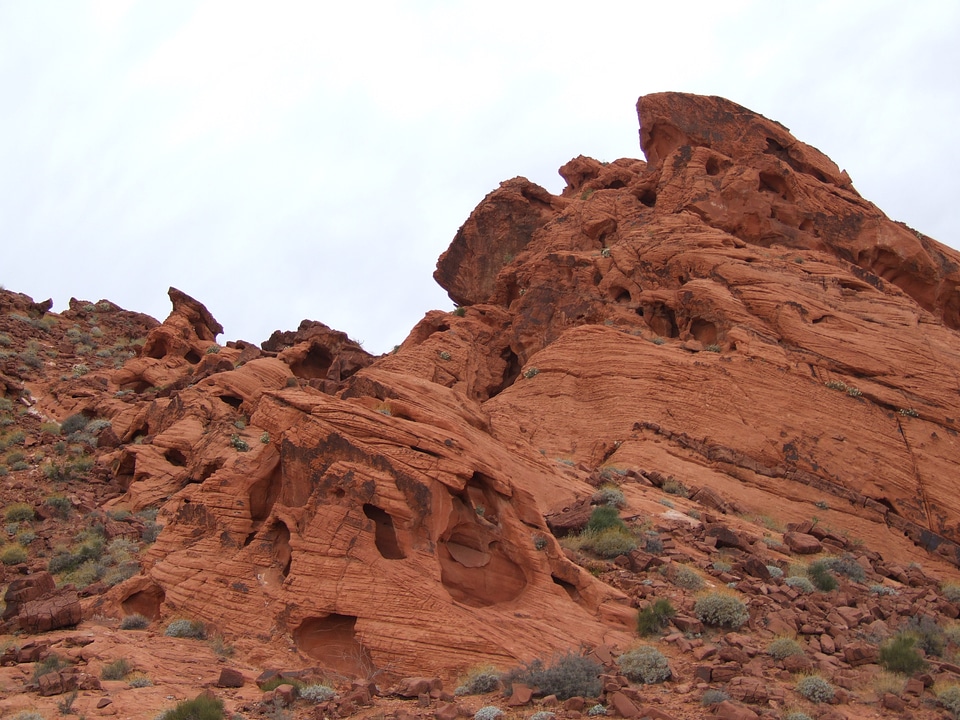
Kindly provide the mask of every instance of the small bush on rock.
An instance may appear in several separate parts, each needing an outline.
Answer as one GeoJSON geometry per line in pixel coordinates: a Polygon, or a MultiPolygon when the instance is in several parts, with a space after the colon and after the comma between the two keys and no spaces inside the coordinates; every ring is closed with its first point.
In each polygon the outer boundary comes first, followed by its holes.
{"type": "Polygon", "coordinates": [[[157,716],[156,720],[224,720],[224,704],[222,700],[205,695],[199,695],[196,699],[181,701],[176,707],[157,716]]]}
{"type": "Polygon", "coordinates": [[[922,669],[926,664],[916,647],[917,641],[915,636],[901,633],[881,644],[879,651],[879,664],[886,670],[908,674],[912,674],[922,669]]]}
{"type": "Polygon", "coordinates": [[[828,592],[836,589],[838,584],[836,578],[831,572],[827,560],[819,560],[810,564],[807,570],[807,573],[810,580],[817,589],[824,592],[828,592]]]}
{"type": "Polygon", "coordinates": [[[134,630],[143,629],[149,626],[150,620],[144,616],[136,613],[124,617],[121,622],[120,629],[125,630],[134,630]]]}
{"type": "Polygon", "coordinates": [[[790,712],[785,716],[784,720],[813,720],[810,715],[806,714],[807,713],[796,711],[798,712],[790,712]]]}
{"type": "Polygon", "coordinates": [[[729,627],[733,629],[737,629],[749,620],[749,613],[744,603],[734,595],[720,592],[710,592],[699,597],[696,602],[694,608],[695,613],[700,621],[713,626],[729,627]]]}
{"type": "Polygon", "coordinates": [[[607,716],[607,708],[601,704],[598,703],[589,708],[586,715],[593,717],[598,716],[607,716]]]}
{"type": "Polygon", "coordinates": [[[600,693],[602,686],[599,678],[602,668],[596,661],[571,652],[554,659],[549,666],[539,659],[511,671],[504,676],[504,682],[508,687],[515,683],[520,683],[539,688],[543,695],[555,695],[562,700],[577,696],[584,697],[595,697],[600,693]]]}
{"type": "Polygon", "coordinates": [[[131,670],[130,662],[125,658],[120,658],[104,666],[101,670],[101,678],[105,680],[121,680],[129,674],[131,670]]]}
{"type": "Polygon", "coordinates": [[[647,684],[653,684],[665,681],[670,678],[672,674],[666,657],[658,650],[651,646],[640,646],[621,655],[617,660],[622,673],[630,680],[647,684]]]}
{"type": "Polygon", "coordinates": [[[704,707],[710,707],[721,703],[730,699],[730,696],[726,693],[717,689],[708,689],[703,695],[701,699],[701,705],[704,707]]]}
{"type": "Polygon", "coordinates": [[[669,600],[665,598],[660,598],[653,603],[638,611],[637,630],[641,636],[648,636],[662,631],[667,625],[672,617],[676,616],[676,611],[669,600]]]}
{"type": "Polygon", "coordinates": [[[493,666],[484,666],[471,670],[460,684],[455,690],[455,695],[470,695],[485,694],[499,689],[500,685],[500,673],[493,666]]]}
{"type": "Polygon", "coordinates": [[[171,622],[167,627],[164,634],[169,637],[190,638],[202,640],[206,638],[206,629],[204,623],[195,620],[183,619],[178,619],[171,622]]]}
{"type": "Polygon", "coordinates": [[[701,576],[691,569],[685,566],[681,566],[677,570],[673,578],[673,582],[676,586],[686,590],[695,591],[702,589],[705,583],[701,576]]]}
{"type": "Polygon", "coordinates": [[[604,558],[614,558],[631,552],[636,549],[637,545],[636,541],[626,529],[610,528],[597,533],[585,532],[582,538],[582,546],[604,558]]]}
{"type": "Polygon", "coordinates": [[[616,485],[609,484],[601,486],[599,490],[593,495],[592,500],[596,505],[606,505],[621,508],[626,505],[624,494],[616,485]]]}
{"type": "Polygon", "coordinates": [[[27,561],[28,556],[26,551],[20,545],[9,545],[0,552],[0,562],[5,565],[16,565],[27,561]]]}
{"type": "Polygon", "coordinates": [[[943,585],[941,589],[944,596],[949,602],[956,603],[960,603],[960,583],[948,582],[943,585]]]}
{"type": "Polygon", "coordinates": [[[804,654],[803,648],[795,639],[784,637],[780,637],[773,640],[767,647],[767,651],[770,656],[779,661],[791,656],[804,654]]]}
{"type": "Polygon", "coordinates": [[[311,684],[303,687],[299,689],[299,696],[304,699],[311,702],[318,703],[325,702],[333,698],[336,694],[334,689],[326,685],[320,684],[311,684]]]}
{"type": "Polygon", "coordinates": [[[4,512],[4,517],[7,522],[12,522],[33,521],[35,514],[33,507],[25,503],[14,503],[7,507],[4,512]]]}
{"type": "Polygon", "coordinates": [[[855,582],[864,582],[866,579],[866,573],[864,569],[856,560],[853,556],[848,554],[838,558],[830,558],[825,561],[827,567],[835,573],[842,575],[855,582]]]}
{"type": "Polygon", "coordinates": [[[808,594],[814,592],[815,588],[814,586],[808,578],[800,576],[791,576],[786,578],[785,584],[803,593],[808,594]]]}
{"type": "Polygon", "coordinates": [[[828,702],[833,699],[835,692],[835,688],[826,680],[819,676],[812,675],[801,678],[796,685],[797,692],[806,699],[816,703],[828,702]]]}
{"type": "Polygon", "coordinates": [[[928,616],[914,617],[910,618],[904,626],[904,632],[915,636],[917,645],[927,656],[941,656],[946,646],[947,639],[946,634],[937,622],[928,616]]]}
{"type": "Polygon", "coordinates": [[[477,711],[474,716],[474,720],[496,720],[504,716],[503,711],[498,707],[490,705],[491,706],[484,706],[477,711]]]}
{"type": "Polygon", "coordinates": [[[960,717],[960,685],[952,684],[940,689],[937,693],[937,701],[940,706],[952,713],[955,718],[960,717]]]}
{"type": "Polygon", "coordinates": [[[602,505],[594,508],[588,521],[586,528],[588,532],[600,533],[611,528],[622,529],[626,528],[625,524],[619,515],[617,508],[611,505],[602,505]]]}
{"type": "Polygon", "coordinates": [[[65,436],[67,436],[85,429],[89,421],[87,417],[81,413],[77,413],[66,418],[60,426],[60,433],[65,436]]]}

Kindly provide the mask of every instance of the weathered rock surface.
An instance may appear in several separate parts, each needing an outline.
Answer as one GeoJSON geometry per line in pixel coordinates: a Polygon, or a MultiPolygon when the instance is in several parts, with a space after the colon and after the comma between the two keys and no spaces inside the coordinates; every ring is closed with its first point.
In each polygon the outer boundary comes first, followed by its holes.
{"type": "MultiPolygon", "coordinates": [[[[163,531],[143,559],[143,573],[82,601],[86,616],[192,617],[229,636],[241,657],[258,667],[316,667],[340,675],[408,677],[399,695],[443,704],[443,716],[463,714],[441,691],[440,682],[485,662],[502,667],[582,647],[608,667],[633,638],[636,607],[670,595],[678,607],[667,637],[676,681],[722,684],[738,703],[783,705],[782,673],[818,670],[851,687],[854,671],[877,661],[875,638],[895,631],[895,618],[932,613],[955,618],[959,611],[930,588],[958,561],[960,502],[950,483],[958,459],[960,255],[889,219],[857,193],[845,171],[774,123],[723,99],[660,93],[638,101],[644,160],[574,158],[560,170],[568,185],[558,197],[520,177],[504,183],[478,206],[439,261],[436,277],[460,307],[455,313],[429,312],[395,353],[374,359],[344,334],[312,320],[256,346],[215,341],[223,329],[202,303],[171,288],[172,313],[121,369],[91,372],[83,394],[57,393],[47,406],[111,420],[100,441],[97,475],[123,493],[111,506],[135,511],[158,506],[163,531]],[[610,563],[560,548],[555,536],[576,533],[588,522],[598,487],[611,482],[624,494],[622,515],[648,543],[610,563]],[[704,631],[676,570],[682,566],[714,585],[733,585],[749,602],[744,634],[717,635],[707,647],[683,636],[704,631]],[[843,556],[890,594],[876,595],[849,579],[829,596],[805,595],[779,577],[798,557],[823,551],[843,556]],[[804,651],[774,665],[754,636],[799,635],[804,651]],[[746,529],[739,515],[767,527],[746,529]]],[[[622,716],[664,716],[624,682],[610,681],[606,697],[622,716]]],[[[728,701],[714,710],[720,717],[757,717],[752,710],[728,701]]],[[[218,684],[259,694],[238,670],[218,684]]],[[[103,532],[121,538],[131,525],[109,521],[103,532]]],[[[204,681],[217,685],[217,666],[210,666],[204,681]]],[[[44,312],[17,297],[22,312],[44,312]]],[[[362,693],[344,706],[365,705],[362,693]]]]}

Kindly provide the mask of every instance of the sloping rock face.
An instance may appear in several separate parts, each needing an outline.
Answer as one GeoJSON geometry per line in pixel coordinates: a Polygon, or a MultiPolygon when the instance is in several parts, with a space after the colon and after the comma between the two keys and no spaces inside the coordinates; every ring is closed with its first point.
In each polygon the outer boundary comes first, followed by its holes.
{"type": "Polygon", "coordinates": [[[149,404],[107,394],[95,414],[110,418],[119,447],[102,459],[127,493],[116,504],[133,509],[159,504],[164,530],[150,552],[145,573],[111,590],[106,601],[119,611],[156,617],[190,616],[242,634],[235,643],[253,663],[297,651],[307,660],[346,674],[448,675],[486,661],[504,666],[580,646],[627,644],[634,619],[626,597],[567,559],[543,520],[593,494],[590,482],[607,469],[652,479],[672,477],[712,498],[711,507],[778,513],[781,520],[807,524],[821,508],[844,514],[876,551],[903,546],[903,534],[956,564],[960,501],[950,489],[958,452],[958,271],[960,255],[886,217],[857,194],[846,174],[779,125],[723,99],[664,93],[639,99],[641,143],[648,161],[623,159],[607,164],[579,156],[560,169],[568,185],[558,197],[522,178],[507,181],[478,206],[439,261],[436,277],[461,309],[427,313],[395,354],[373,359],[341,333],[308,321],[295,333],[277,333],[259,349],[244,343],[215,344],[220,326],[199,302],[171,289],[174,313],[148,336],[142,354],[112,376],[110,391],[155,389],[149,404]]]}

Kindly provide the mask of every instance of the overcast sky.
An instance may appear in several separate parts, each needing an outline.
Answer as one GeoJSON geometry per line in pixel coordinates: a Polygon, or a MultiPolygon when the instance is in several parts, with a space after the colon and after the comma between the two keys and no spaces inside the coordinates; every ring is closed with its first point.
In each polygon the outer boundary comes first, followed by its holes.
{"type": "Polygon", "coordinates": [[[166,291],[171,284],[203,301],[226,330],[221,338],[262,342],[274,329],[293,329],[306,317],[345,331],[377,354],[400,342],[427,310],[454,307],[432,278],[435,262],[475,205],[502,180],[522,175],[556,193],[564,187],[556,169],[579,153],[603,160],[640,156],[635,105],[638,95],[667,90],[721,95],[779,121],[848,170],[858,191],[890,215],[954,247],[960,246],[959,155],[955,129],[960,111],[960,2],[810,2],[639,2],[387,2],[97,1],[0,1],[0,284],[40,300],[52,296],[59,311],[71,296],[92,301],[103,298],[162,319],[170,312],[166,291]]]}

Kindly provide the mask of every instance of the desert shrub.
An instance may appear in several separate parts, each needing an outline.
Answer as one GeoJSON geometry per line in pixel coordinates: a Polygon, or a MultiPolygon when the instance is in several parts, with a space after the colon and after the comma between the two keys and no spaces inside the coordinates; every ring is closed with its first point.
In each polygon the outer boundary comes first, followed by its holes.
{"type": "Polygon", "coordinates": [[[653,684],[665,681],[671,677],[671,671],[666,657],[658,650],[651,646],[640,646],[621,655],[617,660],[622,673],[630,680],[647,684],[653,684]]]}
{"type": "Polygon", "coordinates": [[[795,639],[784,637],[778,637],[771,642],[767,647],[767,653],[776,660],[782,660],[787,657],[791,656],[804,654],[803,648],[795,639]]]}
{"type": "Polygon", "coordinates": [[[104,666],[101,670],[101,678],[105,680],[121,680],[131,672],[131,667],[129,661],[125,658],[120,658],[104,666]]]}
{"type": "Polygon", "coordinates": [[[819,560],[810,564],[807,570],[807,574],[810,580],[817,589],[821,591],[828,592],[836,589],[838,584],[835,576],[830,572],[830,568],[827,560],[819,560]]]}
{"type": "Polygon", "coordinates": [[[671,477],[669,477],[664,482],[662,486],[663,492],[685,498],[689,497],[689,491],[682,483],[671,477]]]}
{"type": "Polygon", "coordinates": [[[703,695],[701,699],[701,705],[704,707],[710,707],[721,703],[730,699],[730,696],[726,693],[717,689],[708,689],[703,695]]]}
{"type": "Polygon", "coordinates": [[[800,576],[790,576],[784,581],[787,585],[804,593],[812,593],[815,589],[813,584],[808,578],[800,576]]]}
{"type": "Polygon", "coordinates": [[[874,584],[869,587],[869,593],[881,596],[889,595],[893,596],[900,594],[895,588],[879,584],[874,584]]]}
{"type": "Polygon", "coordinates": [[[937,692],[937,701],[939,705],[953,714],[955,718],[960,717],[960,685],[955,684],[951,684],[944,687],[937,692]]]}
{"type": "Polygon", "coordinates": [[[7,565],[14,565],[26,562],[28,556],[24,548],[19,545],[12,544],[5,547],[0,553],[0,563],[7,565]]]}
{"type": "Polygon", "coordinates": [[[166,711],[157,717],[156,720],[224,720],[224,704],[221,699],[199,694],[195,699],[182,701],[176,705],[173,709],[166,711]]]}
{"type": "Polygon", "coordinates": [[[600,532],[585,532],[582,538],[582,546],[592,551],[603,558],[612,558],[626,554],[636,549],[637,545],[636,541],[626,529],[612,527],[600,532]]]}
{"type": "Polygon", "coordinates": [[[796,689],[799,694],[808,700],[816,703],[829,702],[835,696],[835,689],[832,684],[820,676],[814,675],[810,675],[802,678],[797,682],[796,689]]]}
{"type": "Polygon", "coordinates": [[[298,692],[300,698],[304,699],[311,702],[318,703],[324,702],[334,697],[336,693],[334,689],[324,684],[312,684],[300,688],[298,692]]]}
{"type": "Polygon", "coordinates": [[[246,452],[249,450],[249,446],[245,440],[237,434],[233,434],[230,440],[230,444],[239,452],[246,452]]]}
{"type": "Polygon", "coordinates": [[[811,716],[806,713],[798,711],[787,713],[783,720],[814,720],[811,716]]]}
{"type": "Polygon", "coordinates": [[[732,569],[732,565],[728,562],[721,560],[716,560],[711,563],[711,567],[715,570],[719,572],[730,572],[732,569]]]}
{"type": "Polygon", "coordinates": [[[48,506],[57,517],[63,518],[67,518],[72,508],[72,503],[68,497],[56,494],[48,497],[44,500],[44,504],[48,506]]]}
{"type": "Polygon", "coordinates": [[[138,613],[134,613],[123,618],[120,624],[120,629],[125,630],[135,630],[144,629],[149,626],[150,620],[146,617],[138,613]]]}
{"type": "Polygon", "coordinates": [[[676,615],[676,611],[669,600],[665,598],[660,598],[653,603],[638,611],[637,630],[641,636],[648,636],[662,631],[667,625],[670,619],[676,615]]]}
{"type": "Polygon", "coordinates": [[[691,569],[685,566],[681,566],[677,570],[673,578],[673,583],[677,586],[683,589],[694,591],[700,590],[704,587],[705,583],[701,576],[691,569]]]}
{"type": "Polygon", "coordinates": [[[941,590],[944,596],[949,602],[960,603],[960,583],[950,582],[943,584],[941,590]]]}
{"type": "Polygon", "coordinates": [[[16,715],[12,716],[11,720],[45,720],[41,714],[37,712],[24,710],[17,713],[16,715]]]}
{"type": "Polygon", "coordinates": [[[147,674],[137,672],[139,673],[134,673],[127,677],[127,683],[130,688],[138,688],[149,687],[153,685],[152,681],[147,674]]]}
{"type": "Polygon", "coordinates": [[[694,611],[700,621],[710,625],[725,627],[736,629],[749,620],[749,614],[745,604],[738,598],[732,594],[717,592],[710,592],[699,597],[696,601],[694,611]]]}
{"type": "Polygon", "coordinates": [[[644,550],[648,553],[657,555],[663,552],[664,548],[663,542],[656,533],[648,533],[644,542],[644,550]]]}
{"type": "Polygon", "coordinates": [[[916,645],[928,656],[941,656],[946,646],[946,634],[936,621],[928,616],[913,616],[904,624],[904,631],[916,637],[916,645]]]}
{"type": "Polygon", "coordinates": [[[829,569],[836,573],[844,576],[855,582],[864,582],[866,579],[866,573],[863,567],[850,555],[845,555],[841,557],[825,559],[825,563],[829,569]]]}
{"type": "Polygon", "coordinates": [[[619,529],[626,529],[625,524],[621,518],[616,507],[608,505],[594,507],[586,527],[586,531],[590,532],[599,533],[612,528],[619,529]]]}
{"type": "Polygon", "coordinates": [[[512,670],[504,676],[504,682],[508,687],[516,682],[539,688],[544,695],[555,695],[562,700],[577,696],[586,697],[595,697],[600,693],[602,685],[599,678],[602,668],[597,662],[576,653],[572,652],[555,658],[550,665],[546,665],[541,659],[536,659],[522,667],[512,670]]]}
{"type": "Polygon", "coordinates": [[[548,711],[539,711],[530,716],[529,720],[553,720],[556,718],[556,714],[552,712],[548,711]]]}
{"type": "Polygon", "coordinates": [[[486,665],[471,670],[455,690],[455,695],[470,695],[485,694],[497,690],[500,686],[500,673],[492,666],[486,665]]]}
{"type": "Polygon", "coordinates": [[[474,720],[496,720],[503,717],[504,715],[503,711],[499,708],[495,706],[490,705],[480,708],[474,715],[474,720]]]}
{"type": "Polygon", "coordinates": [[[58,671],[66,666],[66,662],[61,657],[55,653],[51,653],[43,659],[35,664],[33,670],[33,681],[35,682],[44,675],[49,673],[58,671]]]}
{"type": "Polygon", "coordinates": [[[888,692],[899,696],[904,689],[905,683],[904,676],[899,674],[887,671],[880,671],[873,679],[871,684],[874,691],[877,695],[882,697],[883,694],[888,692]]]}
{"type": "Polygon", "coordinates": [[[34,508],[30,505],[22,502],[10,504],[4,511],[4,517],[7,522],[13,522],[32,521],[35,516],[34,508]]]}
{"type": "Polygon", "coordinates": [[[286,684],[293,686],[298,694],[300,689],[307,686],[305,682],[295,677],[286,677],[283,675],[277,675],[258,685],[261,690],[265,692],[275,689],[281,685],[286,684]]]}
{"type": "Polygon", "coordinates": [[[68,436],[85,429],[89,423],[89,419],[81,413],[77,413],[70,416],[63,421],[60,426],[60,431],[62,435],[68,436]]]}
{"type": "Polygon", "coordinates": [[[590,707],[587,711],[587,715],[591,717],[600,716],[607,716],[607,708],[603,705],[598,703],[590,707]]]}
{"type": "Polygon", "coordinates": [[[916,638],[910,634],[901,633],[884,642],[880,647],[878,663],[888,671],[912,674],[922,669],[926,664],[918,650],[916,638]]]}
{"type": "Polygon", "coordinates": [[[620,509],[626,505],[625,496],[617,485],[605,484],[592,496],[592,502],[598,505],[609,505],[620,509]]]}
{"type": "Polygon", "coordinates": [[[27,546],[36,540],[36,534],[29,530],[25,530],[17,533],[16,539],[18,543],[22,546],[27,546]]]}
{"type": "Polygon", "coordinates": [[[176,619],[167,625],[164,634],[169,637],[190,638],[202,640],[206,639],[207,631],[204,623],[200,621],[185,619],[176,619]]]}
{"type": "Polygon", "coordinates": [[[777,566],[773,565],[767,565],[766,568],[772,579],[773,578],[778,578],[783,577],[784,573],[782,569],[777,566]]]}

